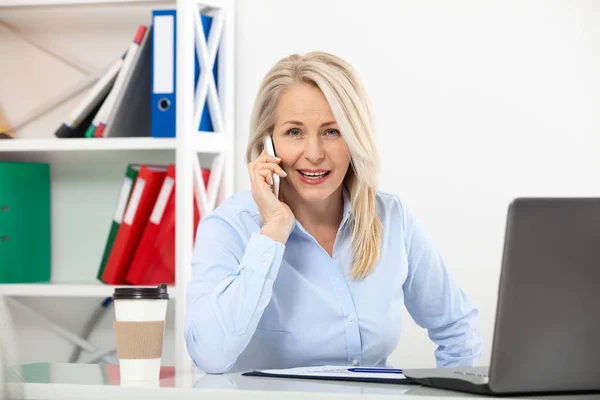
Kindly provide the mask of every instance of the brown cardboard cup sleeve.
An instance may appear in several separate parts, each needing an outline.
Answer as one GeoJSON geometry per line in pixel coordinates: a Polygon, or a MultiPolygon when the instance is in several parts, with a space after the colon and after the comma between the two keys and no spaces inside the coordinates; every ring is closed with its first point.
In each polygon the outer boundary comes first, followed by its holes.
{"type": "Polygon", "coordinates": [[[152,359],[161,358],[162,354],[162,350],[165,321],[114,321],[113,324],[116,339],[118,355],[119,359],[152,359]]]}

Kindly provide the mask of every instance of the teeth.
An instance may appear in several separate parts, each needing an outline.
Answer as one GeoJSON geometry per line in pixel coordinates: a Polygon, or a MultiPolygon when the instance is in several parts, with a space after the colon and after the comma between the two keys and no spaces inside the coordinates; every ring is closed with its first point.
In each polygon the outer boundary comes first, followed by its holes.
{"type": "Polygon", "coordinates": [[[317,173],[309,172],[301,172],[302,175],[306,177],[310,177],[319,178],[324,176],[327,172],[321,172],[317,173]]]}

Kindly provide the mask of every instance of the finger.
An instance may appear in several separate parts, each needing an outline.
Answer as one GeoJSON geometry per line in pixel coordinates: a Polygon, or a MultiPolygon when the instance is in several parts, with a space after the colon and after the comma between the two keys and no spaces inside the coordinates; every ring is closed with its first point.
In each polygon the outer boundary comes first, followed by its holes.
{"type": "Polygon", "coordinates": [[[265,153],[266,154],[261,154],[256,160],[257,163],[262,163],[269,162],[274,163],[278,163],[282,160],[278,157],[275,157],[265,153]]]}
{"type": "Polygon", "coordinates": [[[273,173],[275,173],[280,176],[284,178],[288,175],[287,174],[279,165],[272,163],[263,163],[265,164],[261,164],[259,169],[261,169],[265,168],[269,170],[273,173]]]}
{"type": "Polygon", "coordinates": [[[254,165],[256,164],[265,157],[268,157],[268,152],[267,154],[266,150],[263,150],[256,159],[247,164],[249,168],[254,165]]]}
{"type": "Polygon", "coordinates": [[[260,158],[248,164],[248,169],[250,173],[251,173],[262,167],[265,164],[277,164],[282,160],[274,158],[270,156],[266,155],[264,158],[260,158]]]}
{"type": "Polygon", "coordinates": [[[272,178],[272,172],[269,170],[265,169],[262,169],[255,171],[255,173],[259,178],[260,180],[262,177],[262,180],[270,185],[274,184],[273,183],[272,178]]]}

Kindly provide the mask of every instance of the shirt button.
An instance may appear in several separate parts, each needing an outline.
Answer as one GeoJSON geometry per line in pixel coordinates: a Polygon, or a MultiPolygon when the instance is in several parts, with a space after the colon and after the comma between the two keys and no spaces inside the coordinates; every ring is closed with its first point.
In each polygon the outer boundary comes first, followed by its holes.
{"type": "Polygon", "coordinates": [[[358,365],[358,360],[354,359],[353,361],[352,359],[352,365],[354,365],[354,366],[358,365]]]}
{"type": "Polygon", "coordinates": [[[354,317],[353,316],[349,316],[349,318],[348,318],[350,323],[353,323],[354,321],[354,317]]]}

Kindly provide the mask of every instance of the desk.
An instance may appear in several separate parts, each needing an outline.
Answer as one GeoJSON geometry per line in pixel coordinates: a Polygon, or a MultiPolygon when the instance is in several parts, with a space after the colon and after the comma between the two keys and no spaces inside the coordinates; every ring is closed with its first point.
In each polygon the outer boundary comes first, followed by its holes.
{"type": "MultiPolygon", "coordinates": [[[[308,394],[311,400],[330,400],[345,399],[368,400],[390,400],[403,396],[409,397],[405,400],[445,400],[480,398],[490,398],[457,392],[414,386],[349,382],[253,377],[246,377],[239,374],[208,375],[199,370],[175,371],[175,367],[161,367],[161,380],[155,384],[142,384],[135,386],[122,386],[119,381],[119,372],[118,365],[77,364],[57,363],[37,363],[23,365],[24,383],[9,383],[8,387],[11,398],[20,392],[24,399],[65,400],[125,399],[140,398],[148,399],[209,400],[217,399],[222,400],[305,400],[308,394]]],[[[600,395],[580,395],[578,396],[544,396],[520,397],[516,399],[583,400],[600,400],[600,395]]]]}

